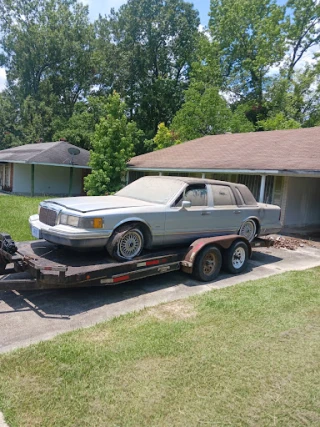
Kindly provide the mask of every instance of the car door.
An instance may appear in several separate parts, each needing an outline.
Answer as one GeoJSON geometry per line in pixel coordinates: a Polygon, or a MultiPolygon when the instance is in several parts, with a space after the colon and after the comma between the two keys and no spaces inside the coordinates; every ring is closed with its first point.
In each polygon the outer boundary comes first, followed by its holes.
{"type": "Polygon", "coordinates": [[[208,187],[204,184],[189,184],[186,188],[179,196],[173,204],[167,207],[165,222],[165,227],[164,244],[187,244],[198,238],[210,235],[212,207],[212,199],[211,192],[208,192],[208,187]],[[182,208],[182,204],[183,200],[191,202],[191,207],[186,208],[182,208]]]}
{"type": "Polygon", "coordinates": [[[213,207],[211,216],[212,220],[212,230],[217,234],[228,234],[237,233],[241,225],[243,220],[242,209],[237,206],[235,198],[231,188],[227,185],[219,184],[212,184],[210,187],[212,192],[213,202],[213,207]]]}

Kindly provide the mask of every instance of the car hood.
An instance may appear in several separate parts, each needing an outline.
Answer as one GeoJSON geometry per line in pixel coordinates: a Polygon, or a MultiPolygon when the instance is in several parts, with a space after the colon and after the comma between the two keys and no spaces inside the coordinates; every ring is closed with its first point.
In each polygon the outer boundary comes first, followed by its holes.
{"type": "Polygon", "coordinates": [[[86,196],[84,197],[80,197],[62,198],[46,200],[43,204],[47,205],[52,204],[56,205],[72,210],[83,213],[102,210],[106,210],[124,208],[131,208],[135,207],[150,206],[154,204],[152,203],[143,201],[135,199],[117,196],[86,196]]]}

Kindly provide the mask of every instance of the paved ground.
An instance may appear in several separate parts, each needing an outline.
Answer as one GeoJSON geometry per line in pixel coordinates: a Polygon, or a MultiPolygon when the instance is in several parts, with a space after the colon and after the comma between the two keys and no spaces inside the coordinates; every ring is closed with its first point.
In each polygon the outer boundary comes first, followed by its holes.
{"type": "Polygon", "coordinates": [[[0,427],[7,427],[7,424],[6,424],[2,413],[0,411],[0,427]]]}
{"type": "Polygon", "coordinates": [[[300,270],[320,265],[320,247],[299,246],[295,251],[279,248],[261,249],[255,250],[246,272],[238,276],[221,274],[217,281],[205,284],[195,281],[191,277],[179,272],[165,274],[160,276],[113,287],[65,290],[6,292],[0,291],[0,352],[6,352],[13,349],[51,338],[60,333],[82,327],[86,327],[111,318],[115,316],[161,303],[183,298],[210,290],[234,285],[249,280],[253,280],[261,278],[291,270],[300,270]]]}

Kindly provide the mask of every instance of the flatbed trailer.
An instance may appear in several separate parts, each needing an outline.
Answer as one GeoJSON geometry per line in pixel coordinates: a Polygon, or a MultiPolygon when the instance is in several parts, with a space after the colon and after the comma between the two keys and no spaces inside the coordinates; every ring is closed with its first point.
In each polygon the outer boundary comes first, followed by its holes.
{"type": "Polygon", "coordinates": [[[270,246],[273,242],[263,239],[257,239],[250,243],[245,238],[238,235],[231,235],[197,239],[188,247],[172,247],[159,251],[147,251],[141,256],[130,261],[118,262],[108,257],[106,251],[77,252],[64,248],[58,247],[44,240],[25,242],[15,244],[8,233],[0,233],[0,290],[6,291],[13,290],[56,289],[114,285],[178,270],[183,271],[202,281],[212,281],[218,276],[221,267],[230,272],[236,274],[240,273],[245,269],[253,248],[270,246]]]}

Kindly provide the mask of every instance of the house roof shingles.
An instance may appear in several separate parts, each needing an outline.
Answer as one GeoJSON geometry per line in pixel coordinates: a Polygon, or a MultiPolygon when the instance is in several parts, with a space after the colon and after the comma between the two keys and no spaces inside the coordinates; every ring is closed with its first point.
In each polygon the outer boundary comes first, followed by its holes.
{"type": "MultiPolygon", "coordinates": [[[[68,151],[69,148],[79,148],[67,142],[63,141],[58,141],[56,142],[38,143],[19,146],[0,151],[0,162],[22,163],[35,164],[70,165],[72,160],[72,156],[68,151]]],[[[80,153],[73,157],[73,165],[87,168],[89,159],[89,151],[88,151],[79,147],[80,153]]]]}
{"type": "Polygon", "coordinates": [[[289,171],[320,171],[320,127],[300,129],[236,134],[210,135],[157,151],[134,157],[128,164],[129,169],[141,168],[141,169],[206,170],[266,170],[289,171]]]}

